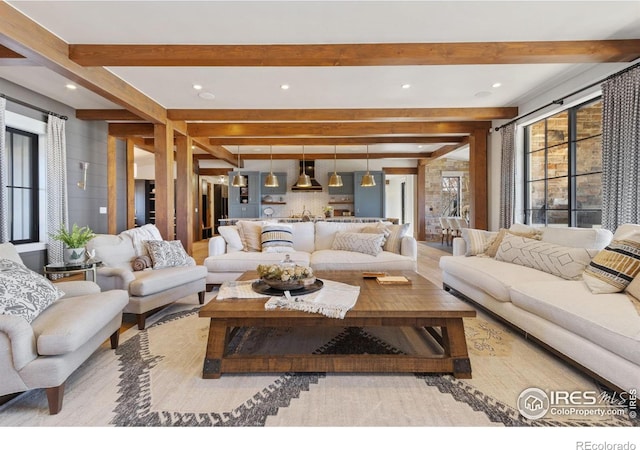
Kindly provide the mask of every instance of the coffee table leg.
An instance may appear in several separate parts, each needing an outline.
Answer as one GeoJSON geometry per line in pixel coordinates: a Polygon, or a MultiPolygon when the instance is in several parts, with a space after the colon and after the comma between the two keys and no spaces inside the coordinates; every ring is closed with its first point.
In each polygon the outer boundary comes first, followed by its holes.
{"type": "Polygon", "coordinates": [[[450,357],[453,361],[453,373],[454,377],[467,379],[472,378],[471,371],[471,364],[469,359],[464,331],[464,326],[462,318],[457,319],[447,319],[446,326],[442,326],[442,334],[443,346],[446,355],[450,357]]]}
{"type": "Polygon", "coordinates": [[[206,353],[203,368],[203,378],[220,378],[221,372],[222,359],[229,340],[229,329],[224,321],[212,319],[211,318],[206,353]]]}

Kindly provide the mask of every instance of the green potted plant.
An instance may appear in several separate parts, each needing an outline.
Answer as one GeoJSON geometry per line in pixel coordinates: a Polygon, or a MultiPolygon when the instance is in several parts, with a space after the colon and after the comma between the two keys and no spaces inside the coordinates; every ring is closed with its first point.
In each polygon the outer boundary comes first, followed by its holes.
{"type": "Polygon", "coordinates": [[[81,262],[85,260],[85,246],[89,240],[91,240],[96,234],[88,227],[80,227],[76,224],[73,224],[70,232],[62,225],[56,233],[50,233],[50,235],[53,239],[61,241],[65,246],[64,259],[66,263],[71,264],[81,262]]]}

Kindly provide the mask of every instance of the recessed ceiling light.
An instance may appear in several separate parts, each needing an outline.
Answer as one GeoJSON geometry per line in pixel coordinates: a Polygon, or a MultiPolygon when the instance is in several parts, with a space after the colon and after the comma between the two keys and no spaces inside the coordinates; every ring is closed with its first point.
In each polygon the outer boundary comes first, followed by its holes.
{"type": "Polygon", "coordinates": [[[69,83],[70,84],[66,84],[66,88],[70,90],[76,90],[77,88],[77,86],[73,84],[69,83]]]}
{"type": "Polygon", "coordinates": [[[213,93],[209,92],[200,92],[198,95],[200,98],[208,100],[213,100],[215,99],[215,95],[213,93]]]}
{"type": "Polygon", "coordinates": [[[412,86],[409,84],[403,84],[402,87],[402,89],[408,89],[412,86]]]}
{"type": "Polygon", "coordinates": [[[283,84],[279,87],[283,90],[288,90],[290,86],[287,84],[283,84]]]}
{"type": "Polygon", "coordinates": [[[495,82],[492,86],[493,88],[497,88],[501,86],[502,84],[499,82],[495,82]]]}
{"type": "Polygon", "coordinates": [[[202,85],[198,84],[193,84],[192,88],[196,90],[200,90],[204,87],[202,85]]]}

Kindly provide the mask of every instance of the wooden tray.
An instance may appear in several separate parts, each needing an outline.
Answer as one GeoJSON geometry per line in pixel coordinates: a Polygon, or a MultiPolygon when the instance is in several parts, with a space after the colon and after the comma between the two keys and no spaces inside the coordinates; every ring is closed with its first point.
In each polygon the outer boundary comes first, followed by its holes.
{"type": "MultiPolygon", "coordinates": [[[[258,280],[252,283],[252,288],[255,292],[266,295],[279,296],[284,296],[284,290],[277,289],[273,288],[261,280],[258,280]]],[[[300,288],[301,289],[290,290],[291,293],[297,295],[303,295],[318,291],[322,288],[324,284],[321,280],[317,279],[313,284],[300,288]]]]}

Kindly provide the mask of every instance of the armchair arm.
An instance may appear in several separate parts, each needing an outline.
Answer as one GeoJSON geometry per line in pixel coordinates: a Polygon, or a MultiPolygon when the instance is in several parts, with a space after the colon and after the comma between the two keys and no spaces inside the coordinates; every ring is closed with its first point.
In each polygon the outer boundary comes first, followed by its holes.
{"type": "Polygon", "coordinates": [[[452,254],[454,256],[464,256],[466,253],[466,243],[464,239],[460,237],[456,237],[453,239],[452,254]]]}
{"type": "Polygon", "coordinates": [[[97,267],[97,283],[103,291],[117,289],[122,289],[128,291],[128,286],[135,278],[131,269],[120,267],[97,267]]]}
{"type": "Polygon", "coordinates": [[[4,333],[7,337],[10,344],[10,349],[13,361],[14,368],[17,372],[37,357],[35,336],[31,325],[22,317],[11,315],[0,315],[0,333],[4,333]]]}
{"type": "Polygon", "coordinates": [[[215,236],[209,239],[209,256],[221,255],[226,253],[226,242],[222,236],[215,236]]]}
{"type": "Polygon", "coordinates": [[[66,294],[62,298],[74,297],[99,293],[101,291],[100,287],[97,283],[90,281],[67,281],[56,283],[56,286],[66,294]]]}

